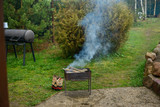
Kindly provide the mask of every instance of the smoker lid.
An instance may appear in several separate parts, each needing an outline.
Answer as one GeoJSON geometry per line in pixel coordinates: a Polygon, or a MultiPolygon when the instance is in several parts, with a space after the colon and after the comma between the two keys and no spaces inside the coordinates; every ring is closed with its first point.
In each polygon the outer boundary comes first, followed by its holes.
{"type": "Polygon", "coordinates": [[[27,30],[24,36],[24,38],[26,41],[33,42],[34,38],[34,32],[31,30],[27,30]]]}

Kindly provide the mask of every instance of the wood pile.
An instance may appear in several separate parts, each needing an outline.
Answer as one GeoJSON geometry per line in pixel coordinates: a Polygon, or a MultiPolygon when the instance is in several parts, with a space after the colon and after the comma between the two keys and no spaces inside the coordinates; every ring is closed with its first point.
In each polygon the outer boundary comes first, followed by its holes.
{"type": "Polygon", "coordinates": [[[145,56],[146,60],[145,70],[144,75],[147,76],[151,74],[157,77],[160,77],[160,44],[158,44],[154,50],[153,52],[147,52],[145,56]]]}
{"type": "Polygon", "coordinates": [[[152,89],[156,94],[160,95],[160,42],[153,51],[154,52],[147,52],[145,56],[146,60],[146,62],[144,74],[143,85],[147,87],[148,88],[152,89]]]}
{"type": "Polygon", "coordinates": [[[81,69],[76,68],[72,67],[68,67],[70,68],[63,68],[63,70],[64,70],[68,73],[78,73],[87,72],[89,70],[85,68],[81,69]]]}

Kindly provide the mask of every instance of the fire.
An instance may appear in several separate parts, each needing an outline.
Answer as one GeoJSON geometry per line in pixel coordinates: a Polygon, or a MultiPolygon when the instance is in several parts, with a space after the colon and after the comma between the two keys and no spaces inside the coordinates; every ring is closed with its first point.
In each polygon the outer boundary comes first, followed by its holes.
{"type": "Polygon", "coordinates": [[[89,70],[85,68],[80,69],[72,67],[68,67],[70,68],[62,68],[68,73],[78,73],[87,72],[89,70]]]}

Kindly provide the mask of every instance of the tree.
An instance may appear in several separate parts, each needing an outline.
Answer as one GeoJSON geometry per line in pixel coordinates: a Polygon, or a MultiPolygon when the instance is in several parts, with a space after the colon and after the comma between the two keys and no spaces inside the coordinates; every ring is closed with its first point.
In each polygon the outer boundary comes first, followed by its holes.
{"type": "Polygon", "coordinates": [[[144,15],[144,11],[143,0],[140,0],[140,2],[142,10],[142,14],[144,15]]]}
{"type": "Polygon", "coordinates": [[[137,0],[135,0],[135,14],[137,14],[137,0]]]}
{"type": "Polygon", "coordinates": [[[52,34],[52,30],[50,29],[52,25],[52,16],[50,4],[51,0],[4,0],[4,20],[9,23],[9,28],[16,29],[29,29],[33,30],[37,37],[38,36],[44,36],[50,37],[52,34]]]}
{"type": "Polygon", "coordinates": [[[145,0],[145,17],[147,17],[147,0],[145,0]]]}
{"type": "MultiPolygon", "coordinates": [[[[54,24],[54,10],[52,13],[52,29],[53,33],[52,38],[52,43],[54,43],[54,29],[55,31],[54,27],[55,29],[54,24]]],[[[51,8],[54,9],[54,0],[52,0],[51,3],[51,8]]]]}
{"type": "Polygon", "coordinates": [[[155,0],[154,9],[154,16],[156,16],[156,8],[157,2],[156,4],[157,0],[155,0]]]}

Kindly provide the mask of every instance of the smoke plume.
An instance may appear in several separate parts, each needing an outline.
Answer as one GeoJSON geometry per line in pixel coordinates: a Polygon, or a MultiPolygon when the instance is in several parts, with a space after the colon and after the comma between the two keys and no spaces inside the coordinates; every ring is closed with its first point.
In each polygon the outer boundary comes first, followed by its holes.
{"type": "MultiPolygon", "coordinates": [[[[106,25],[105,27],[104,23],[108,23],[103,21],[108,21],[110,20],[105,13],[108,11],[109,7],[113,5],[113,1],[115,2],[119,2],[119,0],[94,0],[90,0],[90,4],[94,7],[92,12],[88,13],[79,23],[79,25],[84,27],[85,29],[85,42],[82,49],[79,53],[74,56],[76,60],[67,67],[73,66],[71,67],[83,67],[93,59],[97,55],[102,54],[100,55],[104,55],[108,54],[109,49],[111,48],[111,44],[109,40],[102,38],[106,35],[109,35],[109,32],[106,32],[106,25]]],[[[109,11],[111,11],[110,9],[109,11]]]]}

